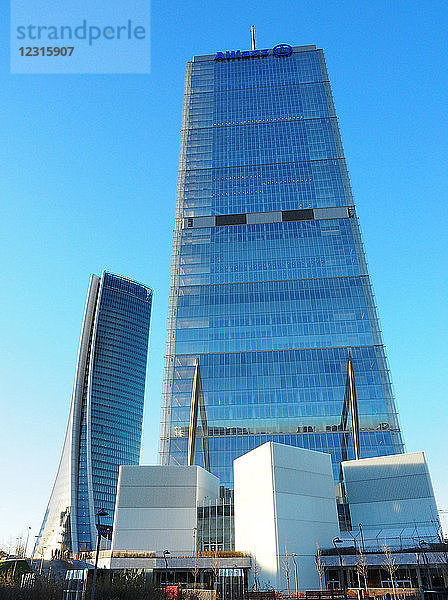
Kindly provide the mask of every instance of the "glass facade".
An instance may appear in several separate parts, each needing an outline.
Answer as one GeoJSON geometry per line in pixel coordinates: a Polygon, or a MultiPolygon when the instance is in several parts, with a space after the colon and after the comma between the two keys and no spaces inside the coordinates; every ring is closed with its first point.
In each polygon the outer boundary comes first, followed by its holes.
{"type": "MultiPolygon", "coordinates": [[[[199,56],[187,65],[180,160],[161,434],[161,464],[186,464],[189,418],[195,359],[199,359],[207,416],[211,470],[225,486],[232,488],[232,463],[235,458],[265,442],[274,441],[331,453],[337,482],[343,433],[341,425],[349,351],[353,358],[359,404],[361,458],[403,452],[403,447],[387,365],[322,49],[311,46],[295,47],[290,56],[260,56],[215,60],[215,56],[199,56]]],[[[197,440],[196,463],[202,465],[201,440],[197,440]]],[[[354,458],[351,446],[347,457],[354,458]]]]}
{"type": "Polygon", "coordinates": [[[102,518],[102,523],[112,525],[119,465],[139,464],[146,371],[152,292],[147,286],[104,272],[101,277],[92,276],[84,316],[69,422],[63,453],[54,487],[34,552],[35,556],[63,555],[68,552],[76,553],[94,549],[96,537],[95,513],[103,507],[110,515],[102,518]]]}
{"type": "Polygon", "coordinates": [[[197,531],[196,550],[199,552],[210,552],[226,550],[234,547],[234,511],[233,496],[228,493],[226,495],[222,487],[223,493],[218,500],[214,500],[205,501],[197,507],[197,521],[198,527],[197,531]]]}

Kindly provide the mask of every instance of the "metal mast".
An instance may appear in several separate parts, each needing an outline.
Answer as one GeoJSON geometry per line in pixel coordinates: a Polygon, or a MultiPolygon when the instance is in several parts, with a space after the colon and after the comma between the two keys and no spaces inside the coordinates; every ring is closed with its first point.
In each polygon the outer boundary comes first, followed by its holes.
{"type": "Polygon", "coordinates": [[[256,49],[255,34],[255,25],[251,25],[250,29],[251,33],[251,49],[254,50],[256,49]]]}

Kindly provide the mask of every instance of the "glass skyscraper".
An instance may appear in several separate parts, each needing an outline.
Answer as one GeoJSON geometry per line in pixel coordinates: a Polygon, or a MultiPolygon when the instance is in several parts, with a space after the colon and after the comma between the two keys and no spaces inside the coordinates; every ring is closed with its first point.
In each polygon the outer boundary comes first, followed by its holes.
{"type": "MultiPolygon", "coordinates": [[[[284,45],[268,50],[222,52],[207,56],[196,56],[187,66],[179,173],[161,435],[161,464],[186,464],[190,406],[196,358],[199,362],[208,424],[208,441],[211,469],[225,486],[232,487],[232,460],[268,440],[331,453],[337,482],[344,432],[341,425],[349,352],[353,359],[359,407],[361,457],[400,453],[403,447],[385,354],[323,53],[314,46],[289,47],[284,45]]],[[[201,440],[197,440],[196,463],[202,465],[201,440]]],[[[348,459],[353,458],[353,449],[349,444],[348,459]]]]}
{"type": "Polygon", "coordinates": [[[101,277],[92,274],[86,303],[79,347],[74,387],[65,441],[57,476],[34,551],[36,557],[64,556],[94,549],[96,540],[95,513],[103,507],[110,516],[102,518],[102,523],[112,525],[113,520],[119,465],[139,464],[142,427],[146,369],[152,297],[152,289],[128,279],[103,271],[101,277]]]}

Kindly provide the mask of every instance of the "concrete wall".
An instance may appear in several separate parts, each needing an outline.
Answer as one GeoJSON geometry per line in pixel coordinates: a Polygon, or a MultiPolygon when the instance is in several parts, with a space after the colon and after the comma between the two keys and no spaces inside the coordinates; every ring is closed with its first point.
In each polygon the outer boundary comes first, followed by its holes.
{"type": "Polygon", "coordinates": [[[120,466],[112,545],[112,550],[141,551],[154,551],[158,553],[168,550],[171,554],[188,555],[193,553],[194,536],[197,525],[197,504],[208,498],[214,500],[219,497],[219,482],[216,477],[198,466],[120,466]]]}
{"type": "Polygon", "coordinates": [[[342,462],[347,499],[350,505],[351,520],[354,528],[358,527],[358,523],[362,523],[366,536],[382,535],[383,542],[385,536],[394,537],[394,530],[404,538],[435,536],[440,525],[432,484],[424,451],[342,462]]]}
{"type": "Polygon", "coordinates": [[[295,553],[298,573],[298,589],[319,589],[319,579],[315,566],[316,542],[321,547],[331,547],[333,538],[339,535],[339,530],[330,455],[276,443],[268,442],[234,461],[235,507],[235,549],[251,552],[257,564],[259,587],[271,586],[277,589],[288,589],[284,567],[287,551],[289,558],[290,591],[295,592],[294,562],[290,554],[295,553]]]}

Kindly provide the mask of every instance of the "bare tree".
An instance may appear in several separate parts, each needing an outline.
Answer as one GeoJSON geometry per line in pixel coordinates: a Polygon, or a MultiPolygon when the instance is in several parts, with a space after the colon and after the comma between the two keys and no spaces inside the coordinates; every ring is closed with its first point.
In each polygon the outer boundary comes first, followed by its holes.
{"type": "MultiPolygon", "coordinates": [[[[440,569],[442,579],[445,587],[448,587],[448,543],[444,538],[441,526],[438,530],[437,535],[438,538],[440,551],[436,553],[436,561],[440,569]]],[[[443,512],[448,512],[448,511],[440,511],[443,512]]]]}
{"type": "Polygon", "coordinates": [[[322,591],[323,587],[323,578],[325,570],[325,567],[323,563],[322,558],[321,551],[318,543],[316,540],[316,544],[317,552],[315,557],[315,561],[316,569],[318,573],[320,585],[320,591],[322,591]]]}
{"type": "Polygon", "coordinates": [[[286,538],[285,541],[285,555],[284,559],[282,559],[281,563],[281,567],[284,573],[287,583],[287,588],[288,598],[290,595],[290,560],[288,554],[286,538]]]}
{"type": "Polygon", "coordinates": [[[437,558],[437,562],[440,568],[442,577],[445,587],[448,587],[448,544],[442,541],[441,543],[442,551],[436,553],[437,558]]]}
{"type": "Polygon", "coordinates": [[[16,538],[15,551],[15,556],[18,558],[23,558],[25,553],[25,549],[23,541],[22,536],[16,538]]]}
{"type": "Polygon", "coordinates": [[[213,552],[213,558],[212,569],[214,580],[214,588],[217,593],[218,587],[219,568],[218,563],[218,555],[216,549],[213,552]]]}
{"type": "Polygon", "coordinates": [[[0,559],[7,557],[9,553],[8,550],[8,545],[4,543],[0,543],[0,559]]]}
{"type": "Polygon", "coordinates": [[[193,568],[194,580],[194,587],[196,590],[197,584],[197,580],[199,573],[198,559],[197,546],[197,528],[195,527],[193,531],[193,542],[194,564],[193,568]]]}
{"type": "Polygon", "coordinates": [[[395,561],[395,557],[393,556],[391,548],[387,545],[386,538],[385,539],[383,549],[384,554],[385,558],[383,562],[384,566],[385,566],[390,578],[392,587],[393,595],[396,599],[396,589],[394,576],[398,568],[395,561]]]}
{"type": "Polygon", "coordinates": [[[258,591],[258,584],[259,570],[257,561],[255,552],[252,559],[253,563],[253,568],[254,578],[253,591],[258,591]]]}
{"type": "Polygon", "coordinates": [[[368,577],[368,564],[365,556],[361,549],[361,546],[357,542],[357,554],[356,569],[358,576],[363,578],[365,594],[368,598],[368,583],[367,585],[368,577]]]}
{"type": "Polygon", "coordinates": [[[200,571],[197,558],[197,552],[195,552],[194,559],[193,573],[194,575],[194,586],[195,590],[197,586],[197,582],[198,576],[200,571]]]}

